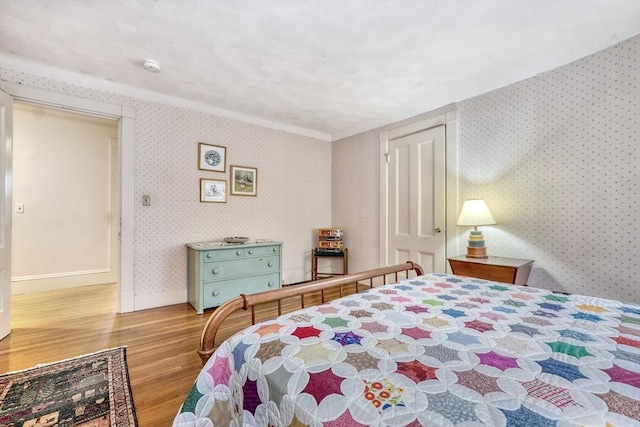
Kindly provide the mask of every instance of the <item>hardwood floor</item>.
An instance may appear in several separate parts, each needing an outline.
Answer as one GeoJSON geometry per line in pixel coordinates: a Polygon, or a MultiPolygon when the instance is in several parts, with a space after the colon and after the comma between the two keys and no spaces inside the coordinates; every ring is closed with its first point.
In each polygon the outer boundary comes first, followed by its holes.
{"type": "MultiPolygon", "coordinates": [[[[123,314],[116,314],[116,285],[97,285],[35,294],[12,296],[12,333],[0,342],[0,374],[94,352],[102,349],[123,346],[127,346],[127,360],[138,421],[141,427],[154,427],[169,426],[192,385],[200,369],[200,360],[195,351],[198,345],[202,329],[213,309],[206,311],[204,315],[198,315],[187,303],[123,314]]],[[[228,319],[219,331],[220,342],[250,324],[249,312],[237,312],[228,319]]],[[[283,303],[283,312],[299,309],[299,299],[283,303]]],[[[274,316],[273,312],[264,308],[256,312],[258,321],[274,316]]],[[[319,295],[305,296],[305,306],[319,303],[319,295]]],[[[325,291],[326,300],[334,299],[338,294],[325,291]]],[[[353,293],[346,289],[344,294],[353,293]]]]}

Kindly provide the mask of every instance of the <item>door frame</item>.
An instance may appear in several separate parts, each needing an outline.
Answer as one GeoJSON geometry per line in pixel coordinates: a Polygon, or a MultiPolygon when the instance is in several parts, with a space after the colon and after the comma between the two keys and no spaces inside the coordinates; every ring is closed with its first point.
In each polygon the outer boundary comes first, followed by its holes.
{"type": "Polygon", "coordinates": [[[120,217],[119,226],[118,295],[118,312],[123,313],[135,311],[134,288],[134,170],[135,138],[134,130],[135,122],[135,110],[131,107],[90,100],[7,82],[0,82],[0,88],[16,100],[93,115],[105,116],[119,120],[118,168],[119,176],[119,207],[120,217]]]}
{"type": "MultiPolygon", "coordinates": [[[[456,110],[436,117],[422,120],[412,124],[380,133],[380,228],[380,250],[379,257],[381,266],[388,266],[388,242],[387,238],[388,228],[388,193],[387,189],[388,175],[388,165],[386,157],[388,150],[389,141],[420,132],[438,126],[445,125],[445,230],[442,230],[445,234],[445,259],[452,253],[459,253],[457,233],[453,232],[456,226],[456,214],[459,208],[458,148],[457,115],[456,110]]],[[[450,267],[446,264],[446,271],[450,271],[450,267]]]]}
{"type": "Polygon", "coordinates": [[[0,340],[6,337],[11,331],[11,254],[12,202],[12,167],[13,145],[12,137],[13,131],[13,98],[4,91],[0,91],[0,171],[3,175],[1,181],[3,196],[0,202],[1,211],[0,224],[0,340]]]}

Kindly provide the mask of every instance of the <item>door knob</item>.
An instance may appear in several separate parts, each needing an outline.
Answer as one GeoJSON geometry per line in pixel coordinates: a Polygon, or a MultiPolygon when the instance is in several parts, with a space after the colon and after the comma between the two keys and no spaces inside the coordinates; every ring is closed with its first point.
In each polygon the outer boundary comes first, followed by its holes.
{"type": "Polygon", "coordinates": [[[441,233],[441,229],[442,228],[438,227],[433,230],[437,233],[441,233]]]}

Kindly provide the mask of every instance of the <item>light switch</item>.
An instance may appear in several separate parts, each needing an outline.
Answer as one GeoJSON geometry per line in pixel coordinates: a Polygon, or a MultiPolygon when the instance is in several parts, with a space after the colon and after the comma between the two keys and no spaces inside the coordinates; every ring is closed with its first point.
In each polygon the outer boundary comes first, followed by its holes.
{"type": "Polygon", "coordinates": [[[142,205],[145,206],[151,206],[150,195],[143,195],[142,198],[142,205]]]}
{"type": "Polygon", "coordinates": [[[16,206],[15,212],[18,213],[24,213],[24,203],[17,203],[16,206]]]}

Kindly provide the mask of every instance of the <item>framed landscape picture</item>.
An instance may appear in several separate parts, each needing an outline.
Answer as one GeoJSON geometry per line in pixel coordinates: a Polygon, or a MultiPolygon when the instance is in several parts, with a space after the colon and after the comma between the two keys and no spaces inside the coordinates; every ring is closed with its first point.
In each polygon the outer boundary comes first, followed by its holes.
{"type": "Polygon", "coordinates": [[[230,194],[234,195],[249,196],[257,196],[257,168],[253,168],[249,167],[232,165],[230,168],[230,174],[231,190],[230,194]]]}
{"type": "Polygon", "coordinates": [[[223,180],[200,179],[200,202],[219,203],[226,203],[227,182],[223,180]]]}
{"type": "Polygon", "coordinates": [[[226,147],[207,144],[205,143],[199,143],[198,148],[199,156],[198,169],[203,170],[221,172],[225,172],[226,166],[226,147]]]}

